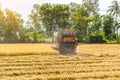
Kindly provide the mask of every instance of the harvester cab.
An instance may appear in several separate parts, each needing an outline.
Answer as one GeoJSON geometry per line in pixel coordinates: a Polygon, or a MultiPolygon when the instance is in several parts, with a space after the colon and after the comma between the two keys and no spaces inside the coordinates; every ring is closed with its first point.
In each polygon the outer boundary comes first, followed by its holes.
{"type": "Polygon", "coordinates": [[[60,54],[76,54],[77,41],[76,40],[76,32],[71,30],[64,30],[60,32],[56,40],[56,46],[59,51],[60,54]]]}

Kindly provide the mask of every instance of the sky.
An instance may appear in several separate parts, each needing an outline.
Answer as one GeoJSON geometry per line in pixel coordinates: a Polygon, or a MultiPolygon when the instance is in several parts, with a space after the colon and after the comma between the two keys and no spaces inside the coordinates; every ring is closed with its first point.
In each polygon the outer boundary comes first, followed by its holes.
{"type": "MultiPolygon", "coordinates": [[[[11,10],[21,14],[23,19],[26,21],[28,20],[28,16],[30,13],[32,9],[33,5],[37,3],[37,4],[50,3],[56,3],[65,4],[69,4],[70,2],[74,2],[80,4],[82,3],[82,0],[0,0],[0,2],[2,5],[2,7],[3,11],[6,7],[7,8],[11,10]]],[[[100,13],[103,14],[105,14],[107,9],[109,8],[107,7],[111,5],[111,1],[114,1],[112,0],[99,0],[100,13]]],[[[120,3],[120,0],[118,0],[119,1],[120,3]]]]}

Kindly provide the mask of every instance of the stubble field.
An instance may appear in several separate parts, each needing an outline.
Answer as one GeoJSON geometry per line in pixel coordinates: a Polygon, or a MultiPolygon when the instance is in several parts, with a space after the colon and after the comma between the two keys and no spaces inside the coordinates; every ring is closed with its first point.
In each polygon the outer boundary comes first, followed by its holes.
{"type": "Polygon", "coordinates": [[[61,55],[55,50],[51,48],[51,44],[0,44],[0,80],[120,80],[120,45],[116,44],[79,44],[79,46],[77,48],[77,55],[61,55]]]}

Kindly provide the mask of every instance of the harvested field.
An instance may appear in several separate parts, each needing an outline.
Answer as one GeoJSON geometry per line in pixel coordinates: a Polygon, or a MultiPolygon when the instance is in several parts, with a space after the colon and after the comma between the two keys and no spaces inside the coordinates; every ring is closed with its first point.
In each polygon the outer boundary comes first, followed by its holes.
{"type": "Polygon", "coordinates": [[[32,54],[30,55],[35,54],[57,54],[58,52],[57,51],[52,49],[51,46],[53,45],[49,44],[0,44],[0,55],[25,55],[32,54]]]}
{"type": "Polygon", "coordinates": [[[56,51],[49,47],[52,45],[48,44],[0,44],[0,51],[2,54],[0,57],[0,80],[120,80],[120,45],[115,44],[79,44],[78,48],[77,49],[77,55],[61,55],[56,51]],[[28,54],[32,54],[33,55],[26,55],[28,54]],[[23,55],[21,54],[26,53],[23,55]],[[16,56],[15,54],[16,52],[16,56]]]}
{"type": "Polygon", "coordinates": [[[105,55],[106,54],[119,55],[120,55],[120,44],[79,44],[79,47],[78,45],[77,50],[78,54],[84,53],[82,54],[92,54],[96,55],[99,54],[97,55],[101,54],[105,55]]]}

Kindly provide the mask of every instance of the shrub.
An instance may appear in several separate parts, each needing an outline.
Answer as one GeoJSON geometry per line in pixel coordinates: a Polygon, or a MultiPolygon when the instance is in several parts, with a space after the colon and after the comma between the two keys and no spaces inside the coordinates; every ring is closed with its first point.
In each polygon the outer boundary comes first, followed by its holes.
{"type": "Polygon", "coordinates": [[[105,41],[102,36],[98,35],[94,36],[89,36],[89,42],[92,43],[104,43],[105,41]]]}

